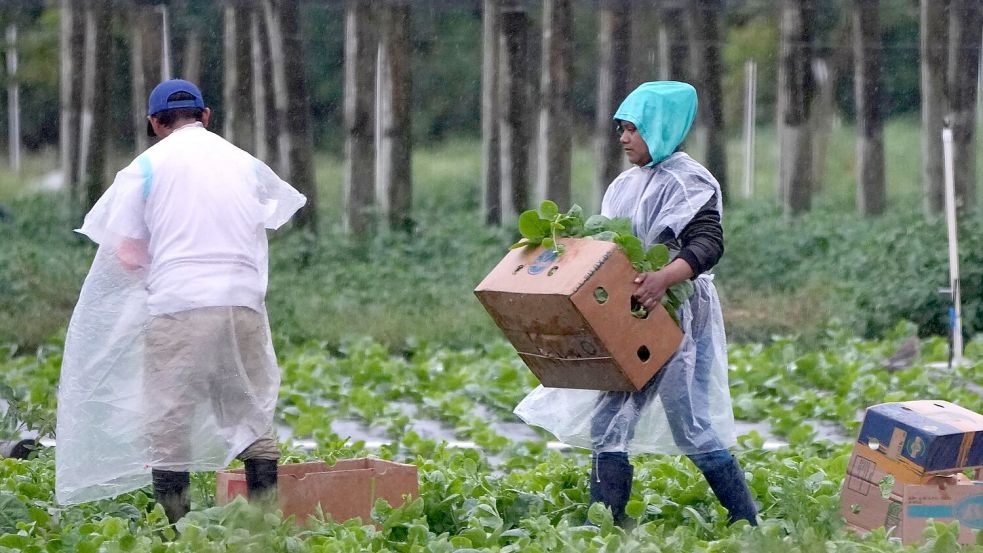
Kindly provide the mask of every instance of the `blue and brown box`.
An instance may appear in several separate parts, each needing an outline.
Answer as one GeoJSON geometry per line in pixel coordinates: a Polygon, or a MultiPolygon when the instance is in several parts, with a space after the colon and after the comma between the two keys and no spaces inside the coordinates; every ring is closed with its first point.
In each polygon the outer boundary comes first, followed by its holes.
{"type": "Polygon", "coordinates": [[[896,463],[898,469],[905,469],[915,476],[948,473],[983,466],[983,415],[949,402],[937,400],[921,400],[874,405],[867,410],[857,441],[882,454],[886,460],[896,463]]]}

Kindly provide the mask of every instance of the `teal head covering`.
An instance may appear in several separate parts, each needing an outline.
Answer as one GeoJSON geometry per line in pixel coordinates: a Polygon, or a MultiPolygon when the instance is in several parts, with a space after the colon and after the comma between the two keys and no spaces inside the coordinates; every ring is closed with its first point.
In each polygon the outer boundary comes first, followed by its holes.
{"type": "Polygon", "coordinates": [[[697,94],[695,88],[687,83],[671,81],[645,82],[629,94],[616,111],[613,119],[631,122],[638,130],[649,149],[653,161],[646,166],[655,165],[671,155],[684,140],[695,118],[697,107],[697,94]]]}

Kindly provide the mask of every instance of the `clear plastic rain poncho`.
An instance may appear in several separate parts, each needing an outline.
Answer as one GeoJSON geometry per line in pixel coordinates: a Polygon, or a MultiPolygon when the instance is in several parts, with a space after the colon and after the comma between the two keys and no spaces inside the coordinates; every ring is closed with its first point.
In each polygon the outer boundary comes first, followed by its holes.
{"type": "Polygon", "coordinates": [[[219,470],[271,428],[280,379],[264,305],[268,262],[266,230],[281,227],[307,200],[262,163],[197,124],[177,129],[118,173],[115,180],[86,217],[80,232],[100,244],[68,328],[59,387],[56,436],[56,500],[65,505],[111,497],[149,485],[152,468],[179,471],[219,470]]]}
{"type": "MultiPolygon", "coordinates": [[[[736,440],[727,376],[726,342],[720,305],[711,275],[704,274],[695,279],[695,293],[678,311],[684,337],[679,349],[644,390],[632,393],[537,387],[520,402],[514,412],[527,423],[545,428],[564,443],[601,452],[696,454],[732,447],[736,440]]],[[[628,217],[635,232],[648,248],[669,230],[676,237],[714,195],[721,214],[721,189],[711,173],[683,152],[673,153],[688,133],[696,112],[696,91],[687,83],[655,82],[643,84],[626,98],[613,118],[634,123],[649,148],[653,161],[644,167],[634,167],[621,174],[609,187],[602,202],[602,214],[608,217],[628,217]]]]}

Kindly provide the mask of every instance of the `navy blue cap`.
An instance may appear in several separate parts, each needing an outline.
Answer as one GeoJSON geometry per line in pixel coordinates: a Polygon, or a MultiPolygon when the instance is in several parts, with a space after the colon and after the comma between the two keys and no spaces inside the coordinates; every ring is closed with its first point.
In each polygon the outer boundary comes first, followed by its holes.
{"type": "Polygon", "coordinates": [[[196,85],[188,81],[181,79],[173,79],[162,82],[155,87],[149,96],[148,105],[148,115],[154,115],[166,110],[182,108],[197,108],[204,109],[205,105],[202,93],[196,85]],[[172,94],[178,92],[185,92],[192,95],[193,99],[167,101],[172,94]]]}

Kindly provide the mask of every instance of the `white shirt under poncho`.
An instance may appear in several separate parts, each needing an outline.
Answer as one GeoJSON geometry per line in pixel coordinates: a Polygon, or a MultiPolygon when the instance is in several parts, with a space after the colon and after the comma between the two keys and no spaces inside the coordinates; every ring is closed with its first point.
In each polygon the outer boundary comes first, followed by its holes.
{"type": "MultiPolygon", "coordinates": [[[[65,505],[115,496],[150,484],[152,463],[147,444],[142,382],[145,331],[150,317],[203,307],[242,306],[256,311],[265,317],[268,259],[266,230],[281,227],[307,200],[263,163],[196,123],[181,127],[142,154],[117,174],[113,183],[87,215],[80,231],[100,245],[68,327],[58,395],[56,466],[56,500],[65,505]],[[145,262],[133,267],[134,254],[124,252],[142,251],[145,262]]],[[[280,374],[273,374],[245,400],[257,406],[237,427],[223,427],[214,412],[221,404],[203,405],[194,415],[199,428],[194,437],[199,446],[192,461],[183,470],[219,470],[271,426],[280,374]]],[[[270,367],[277,368],[271,342],[267,347],[270,367]]],[[[245,378],[246,371],[238,371],[228,378],[245,378]]]]}
{"type": "MultiPolygon", "coordinates": [[[[734,446],[736,439],[727,376],[726,342],[721,311],[711,276],[704,274],[695,279],[695,294],[678,310],[684,335],[680,348],[662,369],[665,374],[657,392],[640,405],[626,400],[606,431],[603,450],[638,453],[697,454],[734,446]],[[698,416],[677,427],[678,440],[671,431],[666,411],[666,405],[687,405],[698,416]],[[627,428],[636,421],[633,434],[627,428]]],[[[634,167],[624,172],[609,186],[602,203],[602,214],[608,217],[626,217],[631,220],[634,232],[648,248],[669,227],[676,237],[715,193],[722,214],[720,186],[706,169],[684,153],[677,153],[652,167],[634,167]]],[[[592,440],[591,423],[605,399],[616,393],[544,387],[539,386],[524,398],[514,412],[529,424],[545,428],[563,442],[576,447],[599,449],[596,435],[592,440]]]]}

